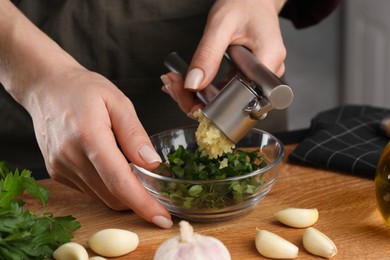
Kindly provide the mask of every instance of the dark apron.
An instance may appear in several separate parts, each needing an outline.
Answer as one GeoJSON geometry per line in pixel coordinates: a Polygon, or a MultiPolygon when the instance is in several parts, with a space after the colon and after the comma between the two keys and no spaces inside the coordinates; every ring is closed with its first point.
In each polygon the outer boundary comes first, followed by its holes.
{"type": "MultiPolygon", "coordinates": [[[[94,0],[70,0],[66,1],[54,0],[42,0],[38,1],[22,0],[13,1],[24,14],[84,66],[105,76],[117,85],[134,103],[137,113],[147,132],[151,134],[171,128],[196,123],[188,118],[178,107],[176,103],[166,94],[161,91],[162,83],[159,77],[168,70],[163,66],[163,61],[167,54],[173,51],[178,52],[189,62],[202,34],[209,10],[215,1],[209,0],[128,0],[124,1],[94,0]]],[[[271,112],[269,117],[257,126],[262,129],[274,132],[286,130],[286,113],[276,113],[271,112]]]]}

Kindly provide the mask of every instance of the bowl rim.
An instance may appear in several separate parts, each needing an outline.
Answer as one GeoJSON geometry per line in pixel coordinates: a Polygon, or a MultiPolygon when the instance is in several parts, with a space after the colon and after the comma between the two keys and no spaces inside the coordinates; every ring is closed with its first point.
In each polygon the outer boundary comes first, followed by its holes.
{"type": "MultiPolygon", "coordinates": [[[[280,163],[283,159],[285,151],[283,143],[279,139],[273,135],[263,130],[255,128],[252,128],[250,132],[254,132],[260,134],[268,136],[276,142],[280,148],[277,154],[275,161],[262,168],[252,172],[243,175],[221,179],[201,180],[191,180],[175,178],[170,177],[161,175],[148,170],[133,163],[129,163],[135,168],[142,173],[154,178],[166,181],[178,182],[190,184],[206,184],[226,182],[230,181],[234,181],[248,178],[268,171],[273,168],[280,163]]],[[[156,134],[150,136],[150,139],[156,136],[169,133],[173,131],[177,131],[196,127],[198,126],[194,125],[193,126],[189,126],[174,128],[160,132],[156,134]]],[[[277,176],[277,174],[274,175],[277,176]]]]}

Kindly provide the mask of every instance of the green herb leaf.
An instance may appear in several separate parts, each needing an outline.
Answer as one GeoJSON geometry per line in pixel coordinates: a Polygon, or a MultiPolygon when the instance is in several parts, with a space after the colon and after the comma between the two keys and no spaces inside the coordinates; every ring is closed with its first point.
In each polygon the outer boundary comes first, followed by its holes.
{"type": "Polygon", "coordinates": [[[1,259],[43,259],[50,258],[54,250],[63,244],[70,241],[73,237],[71,233],[80,227],[80,225],[73,216],[55,217],[50,213],[40,214],[36,214],[23,208],[24,202],[17,198],[26,191],[32,196],[36,198],[44,207],[48,199],[49,193],[47,189],[37,183],[28,170],[23,170],[21,173],[17,170],[13,172],[9,166],[4,162],[0,162],[0,253],[1,259]]]}
{"type": "MultiPolygon", "coordinates": [[[[168,162],[160,164],[160,172],[173,178],[191,180],[199,180],[222,179],[238,176],[257,170],[266,166],[267,164],[263,159],[259,150],[250,151],[234,150],[233,152],[224,154],[217,159],[210,159],[207,155],[203,155],[199,148],[192,152],[187,150],[183,146],[179,146],[177,150],[168,155],[168,162]]],[[[212,186],[206,184],[198,185],[178,185],[172,182],[162,188],[163,192],[174,202],[187,208],[203,208],[219,208],[242,201],[247,196],[256,192],[263,182],[256,178],[250,178],[240,181],[236,181],[230,184],[222,183],[212,186]]]]}
{"type": "Polygon", "coordinates": [[[203,190],[202,186],[200,185],[194,185],[190,188],[189,188],[188,192],[189,196],[193,197],[197,197],[200,196],[200,195],[203,190]]]}

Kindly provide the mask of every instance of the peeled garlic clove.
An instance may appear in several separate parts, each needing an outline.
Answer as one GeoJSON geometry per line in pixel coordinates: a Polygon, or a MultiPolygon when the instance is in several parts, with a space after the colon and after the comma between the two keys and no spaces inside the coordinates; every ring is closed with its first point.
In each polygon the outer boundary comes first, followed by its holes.
{"type": "Polygon", "coordinates": [[[314,224],[318,220],[319,214],[318,210],[315,208],[310,209],[298,208],[287,208],[285,209],[280,211],[275,214],[276,219],[282,223],[291,227],[299,228],[303,228],[308,227],[314,224]]]}
{"type": "Polygon", "coordinates": [[[62,245],[53,252],[53,255],[54,259],[59,260],[88,260],[88,254],[85,248],[81,245],[77,243],[71,242],[69,242],[62,245]]]}
{"type": "Polygon", "coordinates": [[[299,251],[298,247],[281,237],[271,232],[264,230],[258,230],[256,236],[255,242],[258,252],[262,255],[269,258],[280,259],[292,259],[297,257],[299,251]]]}
{"type": "Polygon", "coordinates": [[[310,227],[310,228],[306,229],[303,236],[303,244],[305,249],[309,252],[315,255],[320,256],[327,258],[330,258],[336,255],[338,250],[336,246],[332,240],[324,234],[318,230],[314,228],[310,227]]]}
{"type": "Polygon", "coordinates": [[[88,259],[90,260],[108,260],[106,258],[99,256],[94,256],[90,258],[88,259]]]}
{"type": "Polygon", "coordinates": [[[180,221],[179,225],[180,227],[180,235],[169,239],[163,242],[159,247],[155,253],[154,260],[171,260],[176,259],[197,260],[201,259],[216,260],[230,260],[231,258],[229,251],[221,241],[213,237],[201,235],[193,232],[192,226],[186,221],[180,221]]]}
{"type": "Polygon", "coordinates": [[[106,229],[99,231],[90,237],[87,242],[91,249],[96,253],[102,256],[109,257],[115,257],[124,255],[129,253],[135,250],[139,244],[139,240],[138,235],[132,232],[126,230],[118,229],[110,228],[112,229],[106,229]]]}

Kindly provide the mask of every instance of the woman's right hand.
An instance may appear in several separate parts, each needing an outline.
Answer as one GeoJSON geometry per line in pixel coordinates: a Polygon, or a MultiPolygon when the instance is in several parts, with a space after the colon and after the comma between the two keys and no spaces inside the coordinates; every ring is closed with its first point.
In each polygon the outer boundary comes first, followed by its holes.
{"type": "Polygon", "coordinates": [[[194,98],[191,92],[199,91],[203,89],[212,82],[217,72],[225,52],[229,45],[241,45],[247,48],[266,66],[278,76],[283,76],[285,68],[284,63],[286,55],[286,51],[281,34],[278,15],[286,0],[217,0],[210,11],[205,29],[202,38],[199,43],[190,65],[189,70],[184,81],[178,74],[170,73],[162,77],[164,85],[163,90],[171,95],[178,103],[180,108],[186,113],[191,113],[197,108],[201,106],[198,100],[194,98]]]}

